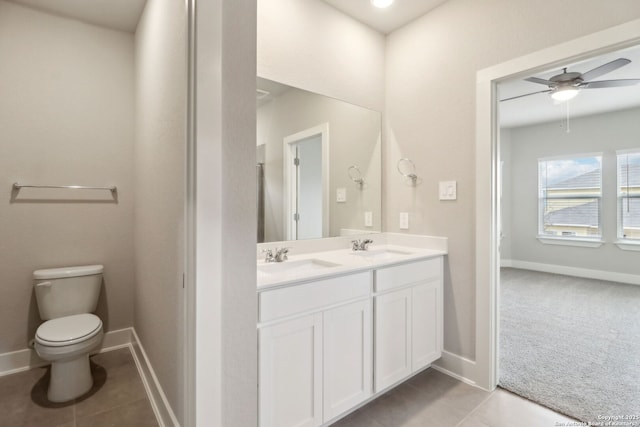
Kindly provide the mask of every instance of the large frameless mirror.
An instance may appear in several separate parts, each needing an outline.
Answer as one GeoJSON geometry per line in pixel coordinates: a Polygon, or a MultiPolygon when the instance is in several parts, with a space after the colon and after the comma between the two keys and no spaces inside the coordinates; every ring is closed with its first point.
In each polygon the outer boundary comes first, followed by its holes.
{"type": "Polygon", "coordinates": [[[381,113],[335,99],[257,77],[257,173],[258,243],[265,242],[319,238],[381,231],[381,113]]]}

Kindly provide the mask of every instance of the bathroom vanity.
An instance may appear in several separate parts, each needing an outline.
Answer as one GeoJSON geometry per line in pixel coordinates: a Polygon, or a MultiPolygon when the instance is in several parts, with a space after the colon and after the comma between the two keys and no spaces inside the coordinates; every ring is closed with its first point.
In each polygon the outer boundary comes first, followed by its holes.
{"type": "Polygon", "coordinates": [[[258,262],[259,400],[260,427],[318,426],[329,425],[342,416],[427,367],[442,354],[442,306],[443,260],[446,250],[384,244],[373,246],[367,251],[340,249],[301,254],[281,263],[258,262]]]}

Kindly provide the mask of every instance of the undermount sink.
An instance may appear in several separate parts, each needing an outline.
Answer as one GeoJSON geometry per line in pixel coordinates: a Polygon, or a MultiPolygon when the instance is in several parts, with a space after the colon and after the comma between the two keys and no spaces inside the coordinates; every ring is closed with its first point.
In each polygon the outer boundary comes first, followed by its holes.
{"type": "Polygon", "coordinates": [[[404,256],[410,255],[413,253],[406,251],[384,248],[386,249],[377,249],[351,252],[351,254],[357,256],[365,258],[372,260],[382,260],[391,259],[404,256]]]}
{"type": "Polygon", "coordinates": [[[257,267],[259,272],[267,274],[302,274],[316,272],[329,268],[341,266],[339,264],[318,259],[305,259],[301,260],[277,262],[262,264],[257,267]]]}

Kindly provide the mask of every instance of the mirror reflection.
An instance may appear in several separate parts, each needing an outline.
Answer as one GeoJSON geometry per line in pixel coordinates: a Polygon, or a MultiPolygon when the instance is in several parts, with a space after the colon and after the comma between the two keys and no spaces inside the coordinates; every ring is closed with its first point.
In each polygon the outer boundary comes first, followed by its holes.
{"type": "Polygon", "coordinates": [[[329,237],[381,231],[381,114],[375,111],[262,78],[257,78],[257,163],[258,243],[265,242],[329,237]]]}

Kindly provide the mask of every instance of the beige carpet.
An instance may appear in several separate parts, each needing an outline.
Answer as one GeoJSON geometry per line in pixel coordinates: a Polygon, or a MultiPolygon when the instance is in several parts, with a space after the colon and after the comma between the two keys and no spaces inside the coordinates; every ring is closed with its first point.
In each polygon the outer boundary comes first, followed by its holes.
{"type": "Polygon", "coordinates": [[[608,419],[629,422],[626,426],[640,426],[640,286],[505,268],[501,272],[500,386],[522,396],[585,422],[600,423],[608,419]]]}

